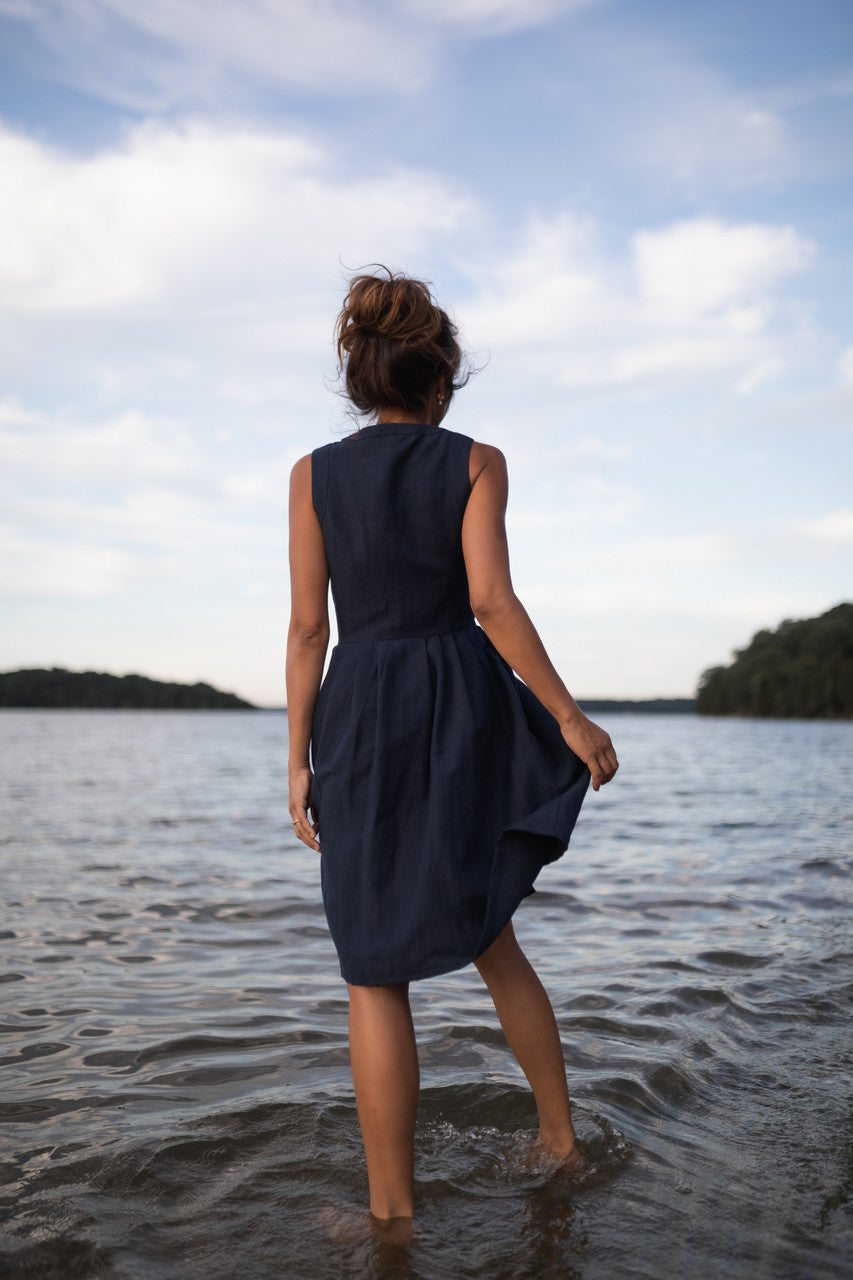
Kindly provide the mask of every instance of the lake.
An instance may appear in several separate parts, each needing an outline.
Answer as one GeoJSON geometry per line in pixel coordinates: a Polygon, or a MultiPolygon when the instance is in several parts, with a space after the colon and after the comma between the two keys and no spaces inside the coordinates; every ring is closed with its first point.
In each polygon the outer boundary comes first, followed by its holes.
{"type": "Polygon", "coordinates": [[[816,1280],[853,1274],[853,1134],[851,1102],[853,724],[712,720],[684,716],[601,715],[623,763],[615,782],[587,800],[567,855],[545,869],[515,918],[517,934],[552,997],[562,1037],[579,1135],[600,1168],[595,1180],[580,1189],[526,1157],[536,1111],[474,967],[411,986],[423,1077],[416,1160],[418,1219],[411,1243],[394,1242],[361,1227],[366,1180],[347,1057],[347,999],[321,909],[317,857],[293,838],[286,806],[287,718],[282,712],[0,712],[3,901],[0,943],[3,1056],[0,1269],[5,1277],[167,1280],[329,1280],[352,1276],[508,1280],[659,1280],[671,1277],[816,1280]]]}

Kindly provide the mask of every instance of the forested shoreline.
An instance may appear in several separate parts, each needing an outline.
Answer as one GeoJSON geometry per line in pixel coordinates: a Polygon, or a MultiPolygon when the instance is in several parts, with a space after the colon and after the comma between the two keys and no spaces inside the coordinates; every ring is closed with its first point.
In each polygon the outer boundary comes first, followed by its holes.
{"type": "Polygon", "coordinates": [[[254,704],[201,682],[192,685],[154,680],[138,674],[119,676],[91,671],[75,672],[60,668],[45,669],[24,669],[0,674],[0,708],[130,709],[169,709],[208,710],[254,709],[254,704]]]}
{"type": "MultiPolygon", "coordinates": [[[[744,649],[736,650],[731,665],[711,667],[702,674],[695,698],[617,699],[578,699],[585,712],[631,711],[646,714],[688,714],[780,718],[853,719],[853,603],[843,602],[816,618],[783,621],[775,630],[759,630],[744,649]]],[[[256,709],[255,704],[201,682],[192,685],[160,681],[137,674],[119,676],[96,671],[76,672],[56,667],[48,669],[23,669],[0,674],[0,708],[215,710],[256,709]]]]}
{"type": "Polygon", "coordinates": [[[853,603],[842,603],[816,618],[784,621],[773,631],[761,629],[744,649],[736,651],[731,665],[713,667],[702,673],[694,707],[699,715],[783,718],[853,719],[853,603]]]}

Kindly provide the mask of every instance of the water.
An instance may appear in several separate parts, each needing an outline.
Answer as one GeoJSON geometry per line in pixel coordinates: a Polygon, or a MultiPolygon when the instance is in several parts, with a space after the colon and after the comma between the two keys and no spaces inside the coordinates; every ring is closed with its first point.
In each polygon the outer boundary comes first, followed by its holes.
{"type": "Polygon", "coordinates": [[[565,1049],[579,1132],[602,1172],[581,1190],[527,1158],[534,1109],[475,969],[426,981],[411,988],[424,1080],[417,1141],[418,1233],[409,1244],[370,1235],[361,1224],[367,1189],[347,1059],[345,991],[323,921],[315,856],[294,840],[285,806],[286,717],[274,713],[7,712],[0,715],[4,919],[0,931],[3,1062],[0,1269],[7,1277],[166,1280],[322,1280],[347,1276],[564,1280],[739,1276],[750,1280],[841,1277],[853,1268],[850,921],[853,725],[722,721],[620,714],[605,718],[623,760],[617,781],[587,802],[568,856],[540,876],[540,890],[516,916],[517,933],[552,995],[565,1049]]]}

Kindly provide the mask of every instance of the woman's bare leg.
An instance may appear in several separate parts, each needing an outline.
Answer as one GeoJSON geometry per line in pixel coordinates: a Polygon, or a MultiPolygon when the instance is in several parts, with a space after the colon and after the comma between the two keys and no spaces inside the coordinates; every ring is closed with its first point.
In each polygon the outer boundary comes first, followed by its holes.
{"type": "Polygon", "coordinates": [[[370,1210],[377,1219],[412,1217],[414,1213],[414,1140],[419,1084],[418,1056],[408,996],[408,984],[370,987],[349,985],[349,1034],[351,1063],[359,1118],[366,1156],[370,1193],[370,1210]]]}
{"type": "MultiPolygon", "coordinates": [[[[475,962],[490,992],[509,1046],[519,1063],[533,1091],[539,1115],[539,1140],[555,1155],[564,1159],[572,1153],[575,1140],[563,1053],[555,1018],[548,995],[515,938],[513,927],[510,921],[495,941],[475,962]]],[[[587,1166],[580,1153],[575,1152],[575,1164],[587,1166]]]]}

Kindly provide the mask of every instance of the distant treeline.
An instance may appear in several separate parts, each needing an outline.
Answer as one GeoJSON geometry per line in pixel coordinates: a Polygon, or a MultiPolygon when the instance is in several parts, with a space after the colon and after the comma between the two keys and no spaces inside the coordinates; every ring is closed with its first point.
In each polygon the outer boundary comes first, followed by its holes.
{"type": "Polygon", "coordinates": [[[14,671],[0,674],[0,707],[13,708],[128,709],[253,709],[253,705],[232,694],[220,691],[205,683],[190,685],[158,681],[136,674],[121,676],[95,672],[74,672],[59,668],[14,671]]]}
{"type": "Polygon", "coordinates": [[[842,603],[817,618],[783,621],[775,631],[763,630],[756,633],[747,648],[735,652],[735,660],[729,667],[712,667],[702,675],[697,693],[695,707],[699,714],[787,718],[853,718],[853,603],[842,603]]]}
{"type": "Polygon", "coordinates": [[[688,714],[694,711],[694,700],[690,698],[657,698],[642,700],[589,699],[579,699],[579,704],[584,712],[632,711],[647,714],[688,714]]]}

